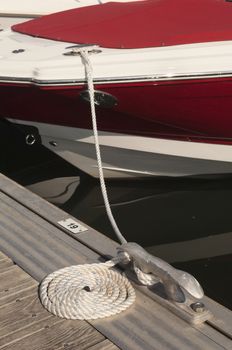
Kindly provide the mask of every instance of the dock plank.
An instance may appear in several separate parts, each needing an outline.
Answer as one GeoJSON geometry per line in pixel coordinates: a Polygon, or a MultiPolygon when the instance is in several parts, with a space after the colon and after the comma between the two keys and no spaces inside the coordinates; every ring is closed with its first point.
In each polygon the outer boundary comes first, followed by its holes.
{"type": "Polygon", "coordinates": [[[38,283],[31,279],[29,275],[25,274],[19,267],[14,265],[9,269],[6,271],[1,273],[0,276],[0,306],[2,298],[6,298],[6,296],[13,295],[17,292],[17,293],[24,290],[32,287],[38,284],[38,283]]]}
{"type": "Polygon", "coordinates": [[[42,319],[50,318],[51,314],[46,311],[41,305],[40,301],[39,301],[37,293],[33,293],[35,294],[22,299],[16,299],[15,302],[10,303],[0,309],[0,339],[6,335],[11,332],[17,332],[29,326],[33,328],[33,324],[38,322],[42,319]]]}
{"type": "Polygon", "coordinates": [[[104,340],[104,341],[93,346],[92,346],[87,350],[119,350],[119,348],[108,340],[104,340]]]}
{"type": "Polygon", "coordinates": [[[12,198],[16,201],[39,215],[47,221],[64,231],[69,235],[90,247],[99,254],[109,256],[115,256],[116,253],[116,249],[119,244],[107,237],[103,235],[99,232],[93,229],[86,224],[78,220],[83,225],[88,228],[88,231],[77,235],[71,233],[59,226],[58,221],[68,219],[71,215],[56,207],[52,204],[44,200],[40,197],[34,193],[26,189],[22,186],[11,180],[2,174],[0,174],[0,190],[4,193],[12,198]]]}
{"type": "Polygon", "coordinates": [[[11,261],[8,259],[3,259],[1,260],[0,261],[0,274],[9,270],[10,268],[11,270],[13,266],[14,266],[12,261],[11,261]]]}
{"type": "MultiPolygon", "coordinates": [[[[36,295],[38,291],[38,286],[36,282],[34,283],[36,284],[31,284],[26,288],[15,290],[14,293],[8,292],[5,293],[0,299],[0,309],[5,307],[12,303],[17,303],[21,301],[30,296],[36,295]]],[[[0,280],[1,282],[1,278],[0,276],[0,280]]]]}
{"type": "Polygon", "coordinates": [[[55,350],[66,349],[70,350],[75,349],[81,350],[86,349],[100,342],[105,339],[103,335],[96,331],[93,327],[89,326],[86,322],[80,321],[61,320],[52,316],[51,317],[40,321],[30,326],[30,329],[27,328],[17,333],[4,338],[0,338],[0,349],[3,350],[11,350],[15,349],[19,350],[23,349],[38,350],[42,349],[45,350],[55,350]]]}
{"type": "Polygon", "coordinates": [[[99,255],[95,254],[83,245],[64,234],[59,229],[48,223],[32,212],[20,205],[15,203],[12,199],[0,192],[1,234],[1,244],[2,250],[8,253],[21,268],[25,266],[33,269],[33,277],[40,279],[56,269],[72,264],[92,262],[98,261],[99,255]],[[43,264],[40,260],[41,255],[43,255],[43,264]],[[67,264],[67,254],[69,262],[67,264]],[[12,218],[12,209],[14,213],[12,218]],[[37,275],[35,276],[35,270],[37,275]]]}
{"type": "Polygon", "coordinates": [[[160,349],[164,350],[177,349],[183,349],[187,350],[198,349],[210,350],[215,349],[223,349],[226,342],[222,346],[211,339],[190,326],[184,321],[177,318],[173,313],[168,313],[159,305],[155,305],[152,299],[147,298],[143,299],[137,290],[137,301],[132,307],[121,315],[115,316],[110,320],[111,324],[106,319],[93,321],[93,325],[97,328],[100,326],[104,335],[105,335],[118,346],[123,349],[131,349],[135,350],[144,349],[160,349]],[[117,328],[117,332],[113,331],[117,328]]]}
{"type": "MultiPolygon", "coordinates": [[[[58,268],[76,263],[82,263],[99,260],[102,255],[115,255],[116,243],[90,228],[87,232],[77,235],[67,234],[64,229],[60,228],[57,221],[71,216],[33,194],[9,180],[0,176],[0,211],[1,215],[0,220],[3,228],[0,237],[0,247],[13,258],[15,262],[21,266],[39,281],[48,273],[58,268]],[[13,223],[11,219],[13,209],[15,213],[13,223]],[[28,227],[32,228],[28,232],[28,227]]],[[[136,303],[127,311],[114,317],[88,322],[114,343],[122,349],[140,350],[153,349],[174,349],[197,350],[202,349],[206,350],[231,349],[228,345],[228,337],[221,336],[220,345],[217,341],[217,330],[205,324],[205,327],[210,327],[211,335],[191,326],[154,301],[152,297],[152,292],[145,288],[136,291],[137,297],[136,303]]]]}
{"type": "MultiPolygon", "coordinates": [[[[14,265],[12,261],[7,257],[7,262],[12,265],[8,268],[2,270],[0,267],[0,308],[4,307],[8,304],[19,300],[33,294],[37,290],[38,286],[38,282],[33,279],[22,271],[18,266],[14,265]]],[[[0,266],[1,268],[1,261],[0,266]]]]}
{"type": "Polygon", "coordinates": [[[40,302],[38,296],[38,283],[30,276],[17,266],[13,265],[14,269],[0,274],[0,284],[3,288],[4,294],[0,298],[0,349],[6,349],[11,350],[16,349],[28,349],[32,350],[37,349],[49,350],[68,349],[86,349],[104,341],[105,337],[94,328],[84,321],[71,321],[58,318],[47,311],[40,302]],[[25,284],[24,281],[29,281],[31,285],[25,284]]]}
{"type": "MultiPolygon", "coordinates": [[[[0,262],[3,260],[9,260],[10,261],[7,256],[0,251],[0,262]]],[[[12,262],[12,264],[13,264],[13,263],[12,262]]]]}

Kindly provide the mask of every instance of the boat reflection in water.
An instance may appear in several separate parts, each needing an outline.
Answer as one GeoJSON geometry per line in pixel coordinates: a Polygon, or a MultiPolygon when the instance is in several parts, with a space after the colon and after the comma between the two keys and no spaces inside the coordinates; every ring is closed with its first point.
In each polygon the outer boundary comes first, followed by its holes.
{"type": "MultiPolygon", "coordinates": [[[[143,246],[150,252],[168,261],[177,267],[193,274],[200,282],[204,288],[206,294],[226,306],[232,309],[232,286],[230,282],[232,269],[232,222],[231,209],[232,187],[232,176],[227,178],[202,180],[198,179],[158,179],[144,182],[132,181],[114,181],[107,184],[112,210],[119,226],[128,241],[135,241],[143,246]]],[[[112,238],[116,239],[107,218],[98,182],[85,176],[68,176],[37,182],[27,187],[31,189],[79,219],[112,238]]]]}

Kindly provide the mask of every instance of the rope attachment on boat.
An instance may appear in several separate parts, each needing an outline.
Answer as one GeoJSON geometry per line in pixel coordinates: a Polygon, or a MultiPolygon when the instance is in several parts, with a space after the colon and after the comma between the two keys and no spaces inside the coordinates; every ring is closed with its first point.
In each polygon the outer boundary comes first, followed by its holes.
{"type": "Polygon", "coordinates": [[[100,149],[98,131],[95,105],[94,92],[93,75],[93,71],[91,63],[89,57],[89,53],[92,50],[96,51],[97,47],[93,46],[92,48],[88,47],[78,48],[76,49],[79,53],[83,62],[87,79],[91,111],[92,123],[95,145],[96,155],[100,182],[101,190],[107,214],[108,217],[116,235],[121,243],[126,243],[126,240],[120,231],[112,213],[109,201],[105,182],[104,178],[102,162],[100,149]]]}

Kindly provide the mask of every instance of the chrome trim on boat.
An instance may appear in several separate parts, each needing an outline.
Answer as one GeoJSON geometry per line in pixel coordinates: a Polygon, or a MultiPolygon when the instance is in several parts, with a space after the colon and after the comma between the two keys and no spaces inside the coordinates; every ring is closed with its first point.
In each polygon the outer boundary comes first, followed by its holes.
{"type": "Polygon", "coordinates": [[[40,15],[32,14],[28,13],[30,14],[21,13],[19,14],[13,13],[0,13],[0,17],[13,18],[27,18],[31,19],[32,18],[36,18],[40,17],[40,15]]]}
{"type": "MultiPolygon", "coordinates": [[[[219,78],[226,78],[232,77],[232,71],[227,72],[222,72],[214,73],[216,72],[206,73],[179,74],[165,74],[145,76],[132,76],[118,77],[98,78],[94,78],[94,83],[97,84],[127,83],[144,82],[168,81],[183,80],[206,79],[219,78]]],[[[51,86],[74,85],[81,85],[86,83],[86,79],[80,79],[76,80],[74,79],[52,80],[42,80],[31,78],[6,77],[5,77],[0,76],[0,82],[7,83],[26,83],[41,86],[51,86]]]]}

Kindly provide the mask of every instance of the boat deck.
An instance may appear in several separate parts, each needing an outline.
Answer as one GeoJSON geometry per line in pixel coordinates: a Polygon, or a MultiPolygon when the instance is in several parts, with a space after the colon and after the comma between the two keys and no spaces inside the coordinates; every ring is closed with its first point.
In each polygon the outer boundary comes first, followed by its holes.
{"type": "Polygon", "coordinates": [[[38,283],[49,273],[65,266],[101,261],[107,257],[115,256],[118,244],[84,224],[87,230],[79,233],[72,233],[57,222],[70,218],[70,215],[49,203],[3,175],[0,175],[0,248],[2,252],[0,256],[0,349],[60,349],[73,349],[112,350],[118,348],[128,350],[166,349],[205,350],[232,349],[232,312],[206,297],[203,301],[213,314],[213,318],[201,325],[192,325],[169,310],[158,302],[154,292],[148,288],[135,285],[136,291],[136,303],[126,311],[116,316],[94,321],[71,321],[58,318],[48,313],[40,304],[37,292],[38,283]]]}

